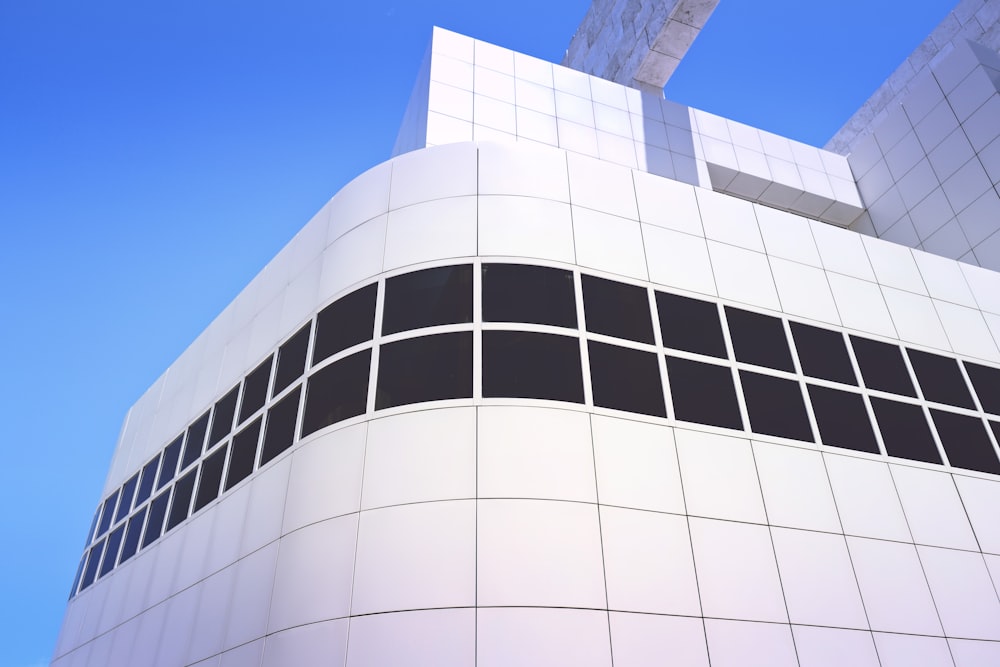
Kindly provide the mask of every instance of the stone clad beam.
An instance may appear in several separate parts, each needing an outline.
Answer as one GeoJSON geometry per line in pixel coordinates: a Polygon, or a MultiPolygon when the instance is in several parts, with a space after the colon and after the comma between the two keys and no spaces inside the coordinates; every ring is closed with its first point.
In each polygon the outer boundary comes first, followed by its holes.
{"type": "Polygon", "coordinates": [[[632,87],[659,94],[717,5],[719,0],[594,0],[572,40],[562,64],[577,70],[632,87]]]}

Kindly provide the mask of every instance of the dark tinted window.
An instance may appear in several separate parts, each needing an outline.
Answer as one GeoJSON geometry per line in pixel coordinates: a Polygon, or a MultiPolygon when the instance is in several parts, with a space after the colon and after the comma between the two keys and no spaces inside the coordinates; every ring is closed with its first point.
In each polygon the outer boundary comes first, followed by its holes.
{"type": "Polygon", "coordinates": [[[472,397],[472,332],[461,332],[413,338],[380,346],[379,367],[375,408],[380,409],[419,402],[472,397]]]}
{"type": "Polygon", "coordinates": [[[813,435],[806,411],[799,382],[741,370],[740,375],[751,430],[757,433],[805,441],[814,441],[813,435]]]}
{"type": "Polygon", "coordinates": [[[206,412],[193,423],[187,430],[184,451],[181,467],[182,471],[199,459],[203,450],[210,414],[210,412],[206,412]]]}
{"type": "Polygon", "coordinates": [[[239,423],[243,422],[264,406],[266,401],[272,362],[272,356],[268,358],[252,371],[245,379],[239,414],[239,423]]]}
{"type": "Polygon", "coordinates": [[[131,517],[128,522],[119,562],[123,563],[132,557],[137,552],[147,508],[144,508],[131,517]]]}
{"type": "Polygon", "coordinates": [[[306,324],[283,345],[279,349],[272,396],[275,396],[289,386],[303,374],[304,370],[309,341],[310,325],[306,324]]]}
{"type": "Polygon", "coordinates": [[[983,366],[965,361],[965,368],[974,387],[984,411],[1000,415],[1000,369],[983,366]]]}
{"type": "Polygon", "coordinates": [[[382,334],[386,335],[408,330],[437,325],[472,322],[472,268],[470,264],[422,270],[386,279],[382,334]]]}
{"type": "Polygon", "coordinates": [[[98,506],[92,519],[92,522],[88,531],[85,544],[90,544],[96,536],[95,532],[97,528],[99,519],[101,515],[103,507],[103,503],[98,506]]]}
{"type": "Polygon", "coordinates": [[[377,284],[371,284],[345,296],[320,311],[317,318],[317,331],[314,344],[313,365],[341,351],[358,344],[372,339],[373,335],[377,290],[377,284]]]}
{"type": "Polygon", "coordinates": [[[975,407],[970,393],[957,361],[954,359],[916,350],[908,349],[907,353],[915,374],[924,396],[927,400],[970,409],[975,407]]]}
{"type": "Polygon", "coordinates": [[[332,424],[365,413],[367,401],[371,350],[366,349],[339,360],[315,373],[308,380],[302,430],[303,437],[332,424]]]}
{"type": "Polygon", "coordinates": [[[115,518],[115,523],[125,518],[131,509],[133,499],[138,482],[139,474],[137,473],[124,484],[121,491],[119,503],[115,518]]]}
{"type": "Polygon", "coordinates": [[[77,593],[80,582],[82,578],[87,559],[87,553],[84,554],[79,563],[69,597],[72,598],[77,593]]]}
{"type": "Polygon", "coordinates": [[[101,541],[92,548],[90,552],[88,561],[84,573],[81,585],[81,590],[90,586],[94,581],[97,575],[99,566],[104,552],[105,541],[101,541]]]}
{"type": "Polygon", "coordinates": [[[602,407],[662,417],[666,417],[661,378],[656,354],[597,342],[589,341],[588,346],[594,405],[602,407]]]}
{"type": "Polygon", "coordinates": [[[667,356],[666,361],[675,418],[679,420],[733,429],[742,430],[743,426],[738,404],[731,370],[727,367],[713,365],[667,356]]]}
{"type": "Polygon", "coordinates": [[[508,331],[483,331],[483,392],[485,397],[511,397],[554,400],[583,403],[584,399],[579,339],[572,337],[548,334],[508,331]]]}
{"type": "Polygon", "coordinates": [[[174,487],[173,499],[171,505],[167,522],[167,531],[171,530],[185,520],[189,515],[191,500],[195,485],[197,469],[194,469],[178,480],[174,487]]]}
{"type": "Polygon", "coordinates": [[[223,440],[232,431],[239,391],[239,385],[237,385],[218,401],[214,407],[208,445],[209,449],[223,440]]]}
{"type": "Polygon", "coordinates": [[[483,321],[494,322],[520,322],[573,328],[577,327],[577,318],[573,275],[570,271],[545,267],[513,264],[484,264],[482,268],[483,288],[483,321]]]}
{"type": "Polygon", "coordinates": [[[256,457],[261,425],[260,417],[234,437],[231,449],[231,456],[226,478],[225,491],[252,474],[256,457]]]}
{"type": "Polygon", "coordinates": [[[179,436],[166,447],[163,453],[161,467],[156,489],[161,489],[170,481],[174,478],[180,456],[183,439],[183,435],[179,436]]]}
{"type": "Polygon", "coordinates": [[[850,337],[865,385],[869,388],[912,397],[916,395],[899,346],[854,336],[850,337]]]}
{"type": "Polygon", "coordinates": [[[109,535],[105,549],[99,576],[102,577],[112,570],[116,564],[118,553],[125,530],[125,524],[115,530],[109,535]]]}
{"type": "Polygon", "coordinates": [[[666,293],[656,292],[656,298],[661,334],[664,346],[689,352],[703,354],[726,359],[727,355],[717,304],[666,293]]]}
{"type": "Polygon", "coordinates": [[[143,467],[136,497],[135,504],[139,505],[149,498],[153,490],[159,462],[159,455],[143,467]]]}
{"type": "Polygon", "coordinates": [[[794,372],[794,366],[789,349],[783,324],[780,319],[731,307],[725,308],[736,360],[742,362],[790,372],[794,372]]]}
{"type": "Polygon", "coordinates": [[[262,466],[287,449],[293,444],[300,397],[301,387],[296,387],[293,391],[272,406],[268,411],[260,464],[262,466]]]}
{"type": "Polygon", "coordinates": [[[943,447],[952,466],[988,473],[1000,473],[1000,465],[982,419],[939,410],[932,409],[931,414],[943,447]]]}
{"type": "Polygon", "coordinates": [[[803,373],[807,376],[847,384],[856,385],[857,381],[845,341],[842,333],[795,322],[789,322],[803,373]]]}
{"type": "Polygon", "coordinates": [[[923,411],[919,406],[872,397],[871,402],[887,453],[892,456],[937,464],[942,463],[923,411]]]}
{"type": "Polygon", "coordinates": [[[226,454],[227,447],[224,446],[210,456],[206,458],[201,467],[201,474],[195,499],[194,511],[197,512],[218,496],[226,454]]]}
{"type": "Polygon", "coordinates": [[[593,276],[583,275],[582,282],[586,327],[588,331],[646,343],[654,343],[654,339],[647,290],[641,287],[598,278],[593,276]]]}
{"type": "Polygon", "coordinates": [[[97,536],[103,535],[111,527],[117,502],[119,491],[117,488],[113,494],[106,499],[103,509],[97,532],[97,536]]]}
{"type": "Polygon", "coordinates": [[[813,385],[807,385],[821,440],[825,445],[878,454],[879,452],[871,423],[862,395],[813,385]]]}
{"type": "Polygon", "coordinates": [[[170,491],[169,489],[153,499],[149,507],[147,524],[142,543],[144,548],[160,537],[170,497],[170,491]]]}

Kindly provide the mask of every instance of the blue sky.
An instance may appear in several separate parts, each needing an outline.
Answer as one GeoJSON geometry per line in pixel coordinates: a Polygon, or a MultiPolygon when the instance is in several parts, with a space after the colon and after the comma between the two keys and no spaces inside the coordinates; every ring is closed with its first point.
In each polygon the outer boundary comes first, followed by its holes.
{"type": "MultiPolygon", "coordinates": [[[[475,2],[464,0],[418,0],[374,4],[297,0],[280,3],[226,0],[137,3],[122,0],[19,2],[0,2],[0,231],[0,348],[6,352],[0,394],[3,463],[0,467],[0,626],[3,630],[0,664],[20,667],[48,664],[86,530],[99,496],[122,419],[132,403],[301,226],[348,180],[388,157],[423,52],[434,24],[558,63],[590,1],[586,0],[475,2]]],[[[722,2],[667,89],[668,98],[821,146],[950,10],[952,0],[759,0],[722,2]]]]}

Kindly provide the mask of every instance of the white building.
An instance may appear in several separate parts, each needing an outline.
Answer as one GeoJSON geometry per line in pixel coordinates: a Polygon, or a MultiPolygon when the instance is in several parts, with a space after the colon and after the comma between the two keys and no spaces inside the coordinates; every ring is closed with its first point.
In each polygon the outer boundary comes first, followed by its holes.
{"type": "MultiPolygon", "coordinates": [[[[612,63],[623,85],[436,28],[392,158],[340,190],[145,394],[127,415],[69,603],[52,665],[242,666],[375,665],[497,666],[554,665],[980,666],[1000,664],[1000,272],[1000,243],[997,187],[1000,122],[996,52],[951,37],[912,76],[912,90],[844,130],[830,145],[846,155],[798,143],[639,91],[659,87],[714,8],[714,1],[677,0],[636,15],[651,48],[616,56],[606,37],[569,52],[593,72],[612,63]],[[945,201],[939,228],[918,227],[917,183],[945,201]],[[961,136],[974,152],[949,175],[937,163],[961,136]]],[[[1000,2],[961,2],[954,13],[974,17],[1000,11],[1000,2]]]]}

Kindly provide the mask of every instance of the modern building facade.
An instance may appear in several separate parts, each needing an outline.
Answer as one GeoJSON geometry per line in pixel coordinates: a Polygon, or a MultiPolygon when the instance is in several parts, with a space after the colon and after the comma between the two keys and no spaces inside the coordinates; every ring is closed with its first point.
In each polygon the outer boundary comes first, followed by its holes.
{"type": "MultiPolygon", "coordinates": [[[[875,237],[880,219],[860,167],[864,150],[832,152],[792,141],[640,91],[669,75],[669,40],[633,56],[632,81],[614,82],[436,28],[391,159],[356,178],[333,197],[129,411],[72,590],[52,665],[244,666],[366,665],[557,665],[980,666],[1000,664],[1000,283],[977,243],[957,259],[875,237]]],[[[715,3],[678,0],[639,16],[649,34],[697,34],[715,3]]],[[[984,72],[992,55],[974,45],[969,74],[984,72]]],[[[878,124],[851,141],[887,143],[878,124]]],[[[908,188],[903,174],[885,190],[908,188]]]]}

